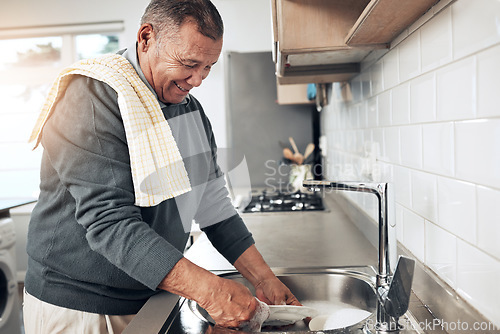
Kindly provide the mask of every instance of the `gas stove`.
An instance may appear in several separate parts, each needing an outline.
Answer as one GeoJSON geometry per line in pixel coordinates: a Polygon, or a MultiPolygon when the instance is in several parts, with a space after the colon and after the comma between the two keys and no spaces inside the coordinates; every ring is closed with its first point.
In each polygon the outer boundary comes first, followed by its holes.
{"type": "Polygon", "coordinates": [[[243,211],[245,213],[268,212],[283,212],[306,211],[320,211],[325,210],[322,198],[319,193],[312,193],[296,192],[292,193],[274,192],[263,191],[257,194],[253,194],[250,202],[243,211]]]}

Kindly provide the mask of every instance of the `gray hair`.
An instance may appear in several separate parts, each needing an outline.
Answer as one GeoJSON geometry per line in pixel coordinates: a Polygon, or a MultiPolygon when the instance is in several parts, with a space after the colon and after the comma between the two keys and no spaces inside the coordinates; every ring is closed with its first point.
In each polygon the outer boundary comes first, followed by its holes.
{"type": "Polygon", "coordinates": [[[141,20],[141,25],[146,24],[151,24],[157,36],[157,40],[161,40],[165,37],[174,38],[183,23],[187,20],[191,20],[197,24],[199,32],[205,36],[215,40],[222,38],[224,29],[222,19],[217,9],[210,0],[152,0],[145,10],[141,20]]]}

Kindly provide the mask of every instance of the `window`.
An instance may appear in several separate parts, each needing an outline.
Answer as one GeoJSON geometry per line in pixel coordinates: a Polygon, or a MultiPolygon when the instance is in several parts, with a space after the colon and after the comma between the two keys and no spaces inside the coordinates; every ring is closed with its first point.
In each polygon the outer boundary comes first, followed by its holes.
{"type": "Polygon", "coordinates": [[[80,35],[76,36],[76,50],[78,59],[84,59],[94,57],[98,55],[103,54],[110,53],[118,51],[119,47],[119,41],[117,35],[91,34],[86,35],[80,35]]]}
{"type": "MultiPolygon", "coordinates": [[[[51,36],[9,39],[0,39],[0,157],[0,198],[7,199],[37,197],[39,184],[39,173],[42,151],[40,147],[32,152],[32,144],[27,142],[47,93],[53,81],[62,68],[80,59],[92,57],[102,54],[116,52],[119,48],[119,32],[113,32],[99,33],[95,31],[88,33],[73,31],[70,33],[61,33],[51,36]]],[[[36,36],[36,28],[31,30],[36,36]]]]}

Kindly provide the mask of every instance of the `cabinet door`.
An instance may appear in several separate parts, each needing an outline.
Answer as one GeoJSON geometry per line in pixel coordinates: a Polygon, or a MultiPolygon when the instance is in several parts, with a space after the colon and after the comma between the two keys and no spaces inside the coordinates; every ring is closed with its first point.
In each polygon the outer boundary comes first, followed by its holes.
{"type": "Polygon", "coordinates": [[[273,33],[274,42],[273,49],[273,59],[276,64],[276,72],[279,84],[324,83],[349,80],[353,76],[359,72],[359,64],[371,50],[371,48],[353,48],[344,43],[345,37],[370,0],[271,0],[272,7],[273,33]]]}
{"type": "Polygon", "coordinates": [[[404,29],[412,24],[440,0],[371,0],[346,37],[346,43],[351,46],[362,45],[373,45],[388,44],[401,33],[404,29]]]}

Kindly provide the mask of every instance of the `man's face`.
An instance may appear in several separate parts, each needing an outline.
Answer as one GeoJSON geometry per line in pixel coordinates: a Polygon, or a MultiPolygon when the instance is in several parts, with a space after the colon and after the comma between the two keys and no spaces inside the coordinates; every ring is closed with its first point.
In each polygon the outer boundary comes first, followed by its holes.
{"type": "Polygon", "coordinates": [[[139,31],[138,40],[138,54],[140,66],[146,78],[155,91],[160,101],[167,103],[180,103],[193,87],[198,87],[208,75],[212,67],[217,61],[220,55],[222,47],[222,38],[216,41],[198,32],[196,24],[189,20],[183,23],[176,38],[164,38],[160,44],[150,25],[143,25],[139,31]]]}

